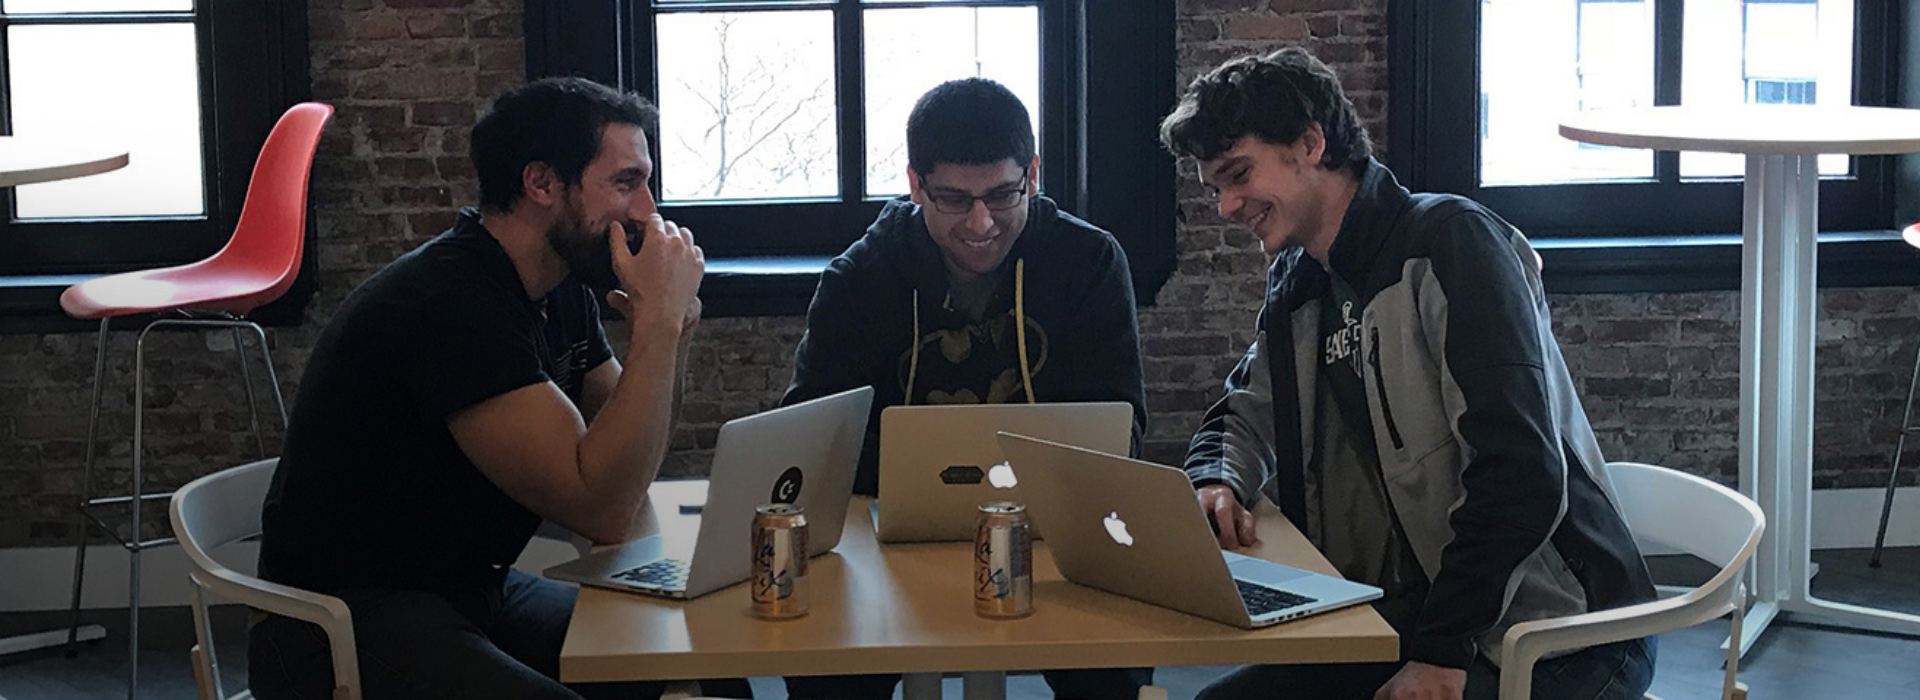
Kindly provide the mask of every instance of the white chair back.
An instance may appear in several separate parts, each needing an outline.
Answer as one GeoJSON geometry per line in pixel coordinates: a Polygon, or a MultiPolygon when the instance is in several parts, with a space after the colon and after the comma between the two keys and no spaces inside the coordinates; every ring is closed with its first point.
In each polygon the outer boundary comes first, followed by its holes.
{"type": "Polygon", "coordinates": [[[1724,568],[1735,560],[1746,545],[1763,528],[1764,516],[1751,500],[1714,482],[1675,470],[1638,463],[1617,462],[1607,465],[1616,503],[1637,540],[1666,546],[1700,558],[1724,568]]]}
{"type": "MultiPolygon", "coordinates": [[[[222,690],[208,621],[205,590],[250,607],[316,624],[327,634],[333,661],[336,700],[359,700],[359,677],[350,614],[345,604],[339,599],[265,581],[227,568],[210,555],[219,548],[260,534],[261,509],[278,460],[269,459],[228,469],[197,479],[178,490],[173,496],[169,508],[174,532],[192,565],[193,599],[196,645],[192,653],[195,675],[202,700],[229,700],[222,690]]],[[[234,698],[250,697],[244,690],[234,698]]]]}
{"type": "MultiPolygon", "coordinates": [[[[1721,568],[1708,582],[1679,596],[1626,607],[1514,625],[1505,636],[1501,658],[1501,700],[1525,700],[1531,697],[1532,668],[1545,653],[1611,643],[1671,631],[1732,613],[1732,637],[1739,637],[1746,590],[1738,579],[1764,533],[1765,517],[1756,504],[1745,496],[1709,480],[1667,468],[1637,463],[1616,462],[1606,465],[1605,481],[1611,485],[1610,494],[1637,540],[1664,545],[1701,558],[1721,568]]],[[[1728,700],[1743,694],[1735,678],[1738,666],[1737,645],[1730,645],[1721,698],[1728,700]]]]}

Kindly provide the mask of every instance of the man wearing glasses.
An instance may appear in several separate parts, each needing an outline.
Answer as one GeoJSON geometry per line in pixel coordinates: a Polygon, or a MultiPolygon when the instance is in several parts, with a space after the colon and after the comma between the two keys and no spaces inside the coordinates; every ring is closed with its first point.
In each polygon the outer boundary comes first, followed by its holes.
{"type": "MultiPolygon", "coordinates": [[[[797,353],[795,375],[782,403],[794,403],[865,385],[874,386],[873,410],[854,488],[857,493],[877,494],[880,411],[894,405],[1124,401],[1134,406],[1133,441],[1137,452],[1146,418],[1135,305],[1126,256],[1111,234],[1062,211],[1051,199],[1037,195],[1039,176],[1034,134],[1025,106],[1008,90],[994,81],[975,78],[943,83],[920,98],[907,119],[910,195],[889,202],[865,234],[823,271],[797,353]]],[[[1132,698],[1151,678],[1151,669],[1048,672],[1047,681],[1061,698],[1132,698]]],[[[789,679],[791,697],[890,697],[897,675],[851,678],[789,679]]]]}

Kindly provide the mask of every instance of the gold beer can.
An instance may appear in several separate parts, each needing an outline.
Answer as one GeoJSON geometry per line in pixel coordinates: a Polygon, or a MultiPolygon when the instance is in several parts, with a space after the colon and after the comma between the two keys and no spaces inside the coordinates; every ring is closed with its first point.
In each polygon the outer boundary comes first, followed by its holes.
{"type": "Polygon", "coordinates": [[[776,503],[757,507],[752,526],[752,562],[750,586],[753,614],[761,619],[778,620],[797,618],[807,614],[809,603],[807,576],[808,559],[807,524],[803,508],[797,505],[776,503]]]}
{"type": "Polygon", "coordinates": [[[1016,618],[1031,615],[1035,611],[1032,587],[1032,532],[1023,504],[1011,502],[997,502],[980,505],[975,541],[975,562],[974,593],[976,613],[984,617],[999,618],[1016,618]]]}

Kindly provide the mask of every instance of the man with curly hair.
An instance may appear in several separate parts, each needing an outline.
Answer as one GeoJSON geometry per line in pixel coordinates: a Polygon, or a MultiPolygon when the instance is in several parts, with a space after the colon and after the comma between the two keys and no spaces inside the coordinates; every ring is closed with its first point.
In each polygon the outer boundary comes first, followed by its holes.
{"type": "MultiPolygon", "coordinates": [[[[1193,439],[1185,467],[1224,549],[1250,545],[1257,539],[1250,505],[1268,498],[1349,578],[1383,588],[1376,610],[1401,634],[1402,661],[1374,664],[1244,667],[1209,686],[1202,698],[1311,697],[1406,700],[1496,697],[1502,636],[1515,623],[1632,605],[1654,598],[1651,583],[1631,536],[1596,475],[1604,462],[1551,329],[1537,258],[1522,234],[1488,209],[1463,197],[1410,193],[1372,156],[1368,135],[1331,69],[1302,48],[1231,60],[1194,81],[1162,127],[1162,143],[1176,155],[1197,161],[1199,178],[1218,195],[1220,214],[1251,229],[1273,261],[1254,340],[1193,439]]],[[[1595,646],[1541,661],[1534,669],[1534,697],[1568,700],[1639,698],[1651,682],[1655,640],[1646,638],[1595,646]]]]}

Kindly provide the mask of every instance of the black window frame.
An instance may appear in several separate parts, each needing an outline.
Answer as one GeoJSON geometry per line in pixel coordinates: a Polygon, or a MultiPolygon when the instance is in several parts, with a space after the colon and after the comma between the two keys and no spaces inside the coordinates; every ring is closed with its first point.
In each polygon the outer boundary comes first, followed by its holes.
{"type": "MultiPolygon", "coordinates": [[[[661,205],[663,214],[696,230],[711,263],[702,293],[709,315],[780,315],[804,313],[818,268],[860,237],[887,199],[865,196],[864,87],[859,52],[863,13],[870,9],[972,6],[1038,6],[1042,38],[1040,127],[1041,191],[1070,212],[1111,231],[1129,255],[1138,300],[1149,304],[1175,264],[1174,163],[1157,145],[1157,122],[1172,106],[1175,58],[1173,5],[1161,0],[950,0],[868,3],[857,0],[731,0],[709,3],[672,2],[672,12],[825,9],[834,12],[840,185],[835,201],[766,201],[661,205]]],[[[528,77],[575,75],[634,91],[658,101],[653,56],[656,3],[651,0],[525,0],[528,77]]],[[[658,198],[660,182],[649,183],[658,198]]]]}
{"type": "MultiPolygon", "coordinates": [[[[17,222],[14,188],[0,188],[0,333],[78,330],[96,325],[67,318],[58,307],[58,294],[68,285],[100,275],[186,263],[205,258],[224,246],[237,222],[256,158],[269,132],[285,109],[309,97],[306,1],[246,2],[198,0],[191,11],[0,15],[0,133],[12,133],[7,42],[8,28],[15,25],[115,24],[192,21],[198,61],[205,208],[200,216],[94,218],[17,222]]],[[[254,312],[254,319],[276,325],[298,323],[313,288],[314,255],[308,254],[295,287],[280,299],[254,312]]],[[[137,118],[139,105],[128,105],[128,118],[137,118]]]]}
{"type": "MultiPolygon", "coordinates": [[[[1479,184],[1479,48],[1481,3],[1440,0],[1392,0],[1389,7],[1389,164],[1411,189],[1462,194],[1485,204],[1526,232],[1543,252],[1548,290],[1559,292],[1625,292],[1739,289],[1742,199],[1740,179],[1680,179],[1678,152],[1655,152],[1655,180],[1484,187],[1479,184]]],[[[1909,157],[1855,156],[1848,177],[1821,179],[1819,223],[1824,241],[1819,258],[1821,286],[1864,286],[1920,283],[1909,249],[1897,237],[1899,201],[1919,191],[1909,157]]],[[[1855,104],[1893,106],[1913,103],[1914,85],[1902,83],[1901,64],[1916,55],[1909,42],[1912,0],[1855,0],[1855,104]]],[[[1655,1],[1655,105],[1679,105],[1684,0],[1655,1]]]]}

